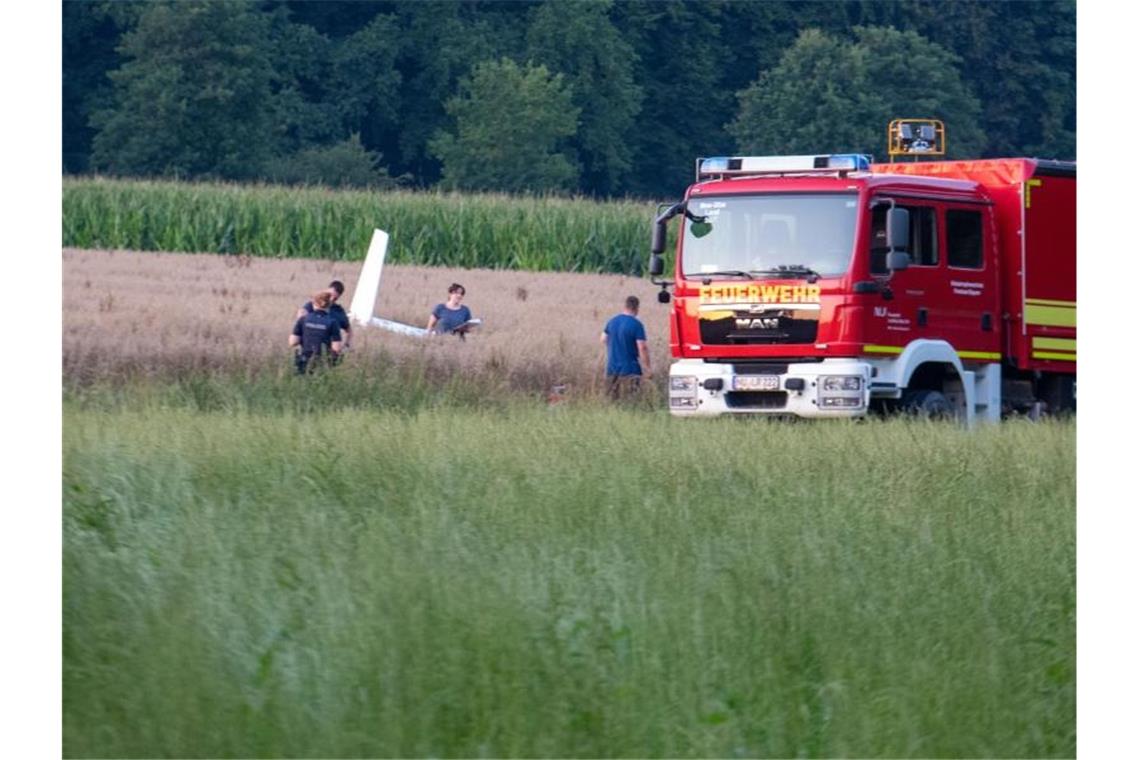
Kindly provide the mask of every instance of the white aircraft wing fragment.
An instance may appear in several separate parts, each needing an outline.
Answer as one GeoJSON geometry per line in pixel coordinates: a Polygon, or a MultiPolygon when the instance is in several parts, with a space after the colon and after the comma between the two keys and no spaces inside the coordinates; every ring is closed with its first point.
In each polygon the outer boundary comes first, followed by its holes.
{"type": "Polygon", "coordinates": [[[373,317],[363,324],[371,326],[378,327],[389,331],[414,337],[427,337],[430,332],[426,329],[376,317],[373,317]]]}

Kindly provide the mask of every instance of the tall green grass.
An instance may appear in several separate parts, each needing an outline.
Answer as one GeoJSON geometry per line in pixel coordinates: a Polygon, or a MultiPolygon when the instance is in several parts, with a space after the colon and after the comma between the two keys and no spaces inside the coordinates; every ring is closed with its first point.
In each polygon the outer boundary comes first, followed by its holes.
{"type": "Polygon", "coordinates": [[[654,207],[652,203],[625,201],[597,202],[581,199],[396,191],[387,192],[335,191],[325,189],[82,178],[63,179],[63,245],[82,248],[116,248],[149,251],[209,252],[266,256],[362,260],[375,227],[390,232],[390,262],[460,267],[593,272],[639,273],[648,256],[649,234],[654,207]]]}
{"type": "Polygon", "coordinates": [[[430,407],[309,413],[284,407],[268,413],[135,396],[118,402],[67,399],[64,409],[64,751],[66,756],[987,756],[1071,756],[1075,754],[1074,426],[1010,423],[974,431],[898,420],[857,424],[771,424],[754,420],[682,421],[657,413],[591,407],[551,408],[521,403],[478,409],[430,407]]]}

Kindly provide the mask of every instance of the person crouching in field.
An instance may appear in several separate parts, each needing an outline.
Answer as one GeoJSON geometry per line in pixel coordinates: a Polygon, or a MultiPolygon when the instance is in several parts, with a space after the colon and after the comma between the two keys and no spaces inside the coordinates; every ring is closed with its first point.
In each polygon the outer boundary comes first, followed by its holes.
{"type": "Polygon", "coordinates": [[[609,395],[615,400],[634,394],[639,390],[642,377],[652,378],[645,328],[637,316],[639,309],[639,300],[635,295],[626,298],[624,311],[610,319],[600,337],[601,343],[605,346],[607,355],[606,372],[609,395]]]}
{"type": "Polygon", "coordinates": [[[453,283],[448,289],[448,298],[446,303],[437,304],[432,311],[427,324],[427,329],[430,333],[439,334],[455,334],[464,340],[466,333],[472,328],[468,323],[471,319],[471,312],[468,307],[461,305],[465,294],[465,288],[457,283],[453,283]]]}
{"type": "Polygon", "coordinates": [[[289,345],[295,349],[295,365],[298,374],[305,374],[323,355],[330,364],[336,363],[343,346],[339,321],[327,311],[332,301],[330,294],[326,289],[314,294],[311,301],[312,311],[297,319],[289,339],[289,345]]]}
{"type": "MultiPolygon", "coordinates": [[[[344,291],[344,284],[338,280],[333,280],[329,285],[327,291],[330,297],[330,302],[327,310],[330,315],[336,319],[342,334],[343,350],[347,350],[351,344],[351,324],[347,314],[341,305],[337,302],[344,291]]],[[[298,310],[296,314],[296,319],[300,319],[314,311],[312,300],[304,303],[298,310]]]]}

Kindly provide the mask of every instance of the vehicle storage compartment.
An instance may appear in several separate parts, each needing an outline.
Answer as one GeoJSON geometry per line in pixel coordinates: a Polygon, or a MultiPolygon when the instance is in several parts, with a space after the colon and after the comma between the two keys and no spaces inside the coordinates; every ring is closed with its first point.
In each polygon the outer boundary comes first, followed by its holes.
{"type": "Polygon", "coordinates": [[[993,202],[998,244],[1005,340],[1001,352],[1006,363],[1021,370],[1076,373],[1076,163],[1033,159],[995,159],[991,160],[882,164],[873,166],[875,173],[896,173],[970,180],[982,186],[993,202]]]}

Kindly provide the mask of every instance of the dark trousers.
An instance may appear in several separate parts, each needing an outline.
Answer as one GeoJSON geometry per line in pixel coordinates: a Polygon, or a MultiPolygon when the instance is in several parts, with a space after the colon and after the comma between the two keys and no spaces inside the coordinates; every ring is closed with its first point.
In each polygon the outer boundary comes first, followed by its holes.
{"type": "Polygon", "coordinates": [[[640,375],[608,375],[607,378],[609,396],[616,401],[636,396],[639,392],[642,379],[640,375]]]}
{"type": "Polygon", "coordinates": [[[319,366],[334,366],[338,364],[340,360],[340,354],[324,353],[318,353],[316,352],[307,354],[302,351],[297,351],[294,356],[294,362],[297,374],[302,375],[314,370],[319,366]]]}

